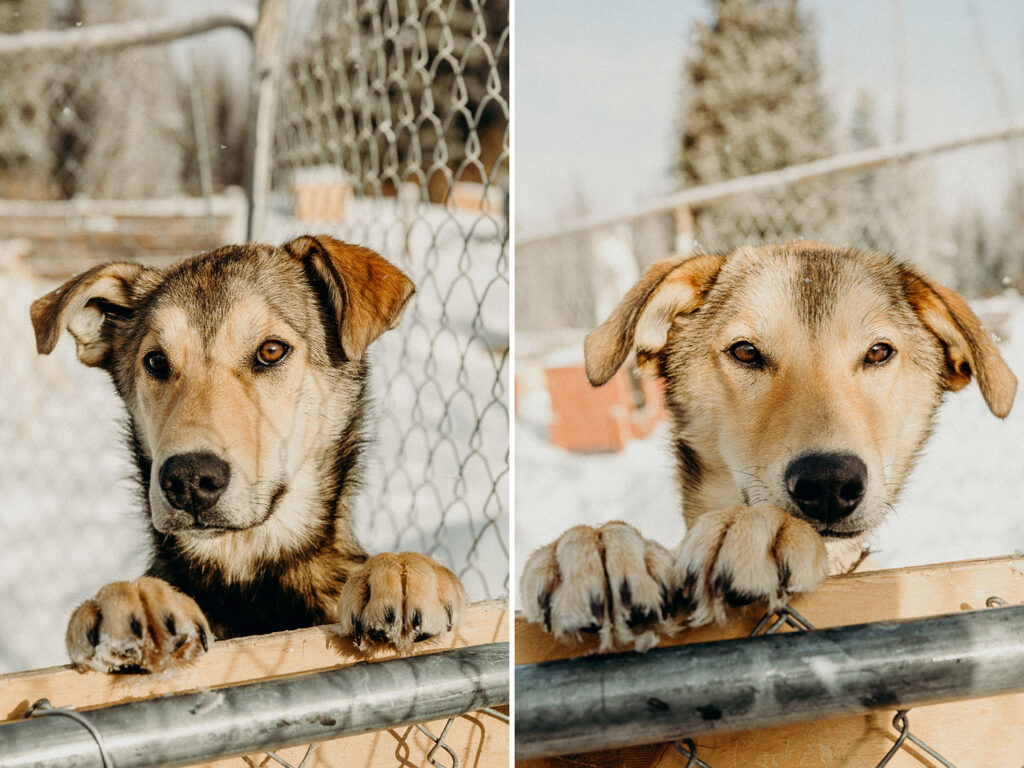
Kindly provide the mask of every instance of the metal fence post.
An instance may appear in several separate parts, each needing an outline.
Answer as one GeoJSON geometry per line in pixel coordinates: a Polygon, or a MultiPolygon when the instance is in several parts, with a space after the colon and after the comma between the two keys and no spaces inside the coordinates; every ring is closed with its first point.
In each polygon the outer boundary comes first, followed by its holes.
{"type": "Polygon", "coordinates": [[[271,182],[278,81],[281,61],[286,0],[260,0],[259,14],[254,33],[254,54],[249,139],[249,184],[250,205],[247,235],[249,242],[258,239],[263,234],[271,182]]]}

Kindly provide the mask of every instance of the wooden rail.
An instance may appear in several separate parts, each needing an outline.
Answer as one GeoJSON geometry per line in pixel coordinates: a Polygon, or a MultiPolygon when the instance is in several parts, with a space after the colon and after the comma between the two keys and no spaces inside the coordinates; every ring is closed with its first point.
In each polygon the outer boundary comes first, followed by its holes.
{"type": "MultiPolygon", "coordinates": [[[[0,723],[20,719],[31,705],[40,698],[47,698],[53,706],[72,706],[81,711],[170,694],[209,689],[347,666],[368,660],[350,642],[338,636],[333,627],[325,626],[217,642],[197,663],[170,676],[106,675],[90,672],[81,673],[64,666],[0,676],[0,723]]],[[[383,765],[430,766],[427,757],[435,742],[412,725],[361,736],[340,739],[319,744],[306,766],[379,766],[383,765]]],[[[457,754],[460,765],[487,768],[508,765],[509,727],[504,720],[484,711],[456,717],[444,742],[457,754]]],[[[508,642],[509,620],[507,606],[502,600],[472,604],[463,620],[449,638],[416,646],[415,655],[485,643],[508,642]]],[[[280,765],[265,754],[206,763],[217,768],[280,765]]],[[[278,754],[297,767],[306,753],[306,746],[281,750],[278,754]]],[[[446,724],[442,721],[423,724],[432,734],[439,735],[446,724]]],[[[381,652],[371,662],[395,657],[392,652],[381,652]]]]}
{"type": "MultiPolygon", "coordinates": [[[[819,628],[897,619],[918,618],[984,608],[989,597],[997,596],[1012,604],[1024,603],[1024,557],[1005,557],[912,568],[860,573],[830,579],[818,592],[794,600],[793,607],[819,628]]],[[[788,768],[854,767],[875,766],[898,738],[891,721],[895,712],[880,712],[730,735],[714,735],[696,739],[699,757],[714,768],[740,768],[784,766],[788,768]]],[[[990,698],[915,708],[909,712],[910,731],[958,766],[1020,766],[1024,761],[1024,694],[1010,694],[990,698]]],[[[523,768],[554,768],[558,766],[613,766],[683,768],[688,760],[667,745],[652,746],[539,760],[521,761],[523,768]]],[[[566,658],[594,652],[592,644],[574,647],[562,645],[535,626],[516,618],[515,663],[520,664],[566,658]]],[[[760,614],[750,609],[733,626],[700,628],[663,641],[664,646],[742,637],[750,633],[760,614]]],[[[887,764],[892,768],[920,768],[940,765],[919,749],[908,745],[887,764]]]]}

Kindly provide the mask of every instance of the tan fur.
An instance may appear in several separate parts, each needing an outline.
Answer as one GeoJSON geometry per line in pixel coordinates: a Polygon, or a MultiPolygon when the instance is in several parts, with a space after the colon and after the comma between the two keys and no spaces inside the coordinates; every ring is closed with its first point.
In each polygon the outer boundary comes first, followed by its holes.
{"type": "MultiPolygon", "coordinates": [[[[734,605],[757,601],[778,608],[791,594],[815,589],[828,573],[844,573],[863,559],[865,540],[894,502],[928,434],[943,392],[959,390],[975,377],[993,415],[1005,417],[1012,406],[1017,380],[963,298],[883,254],[861,252],[805,242],[742,248],[727,256],[703,255],[653,263],[607,320],[586,338],[587,375],[595,386],[609,380],[634,349],[638,368],[664,377],[688,533],[673,555],[672,597],[661,608],[694,625],[725,620],[734,605]],[[853,514],[824,522],[804,516],[785,485],[786,468],[808,454],[855,456],[866,468],[864,491],[853,514]],[[737,362],[730,351],[736,343],[752,344],[764,358],[754,367],[737,362]],[[866,353],[876,344],[888,344],[896,353],[882,365],[868,364],[866,353]]],[[[619,577],[601,566],[601,548],[579,544],[593,539],[592,529],[578,526],[528,560],[523,581],[524,603],[531,618],[544,621],[557,637],[572,638],[583,620],[577,593],[615,592],[618,581],[644,579],[647,568],[635,560],[619,577]],[[557,557],[572,546],[572,564],[557,557]]],[[[594,630],[625,646],[638,640],[600,623],[594,630]]]]}
{"type": "Polygon", "coordinates": [[[214,638],[202,612],[192,599],[171,587],[162,580],[150,577],[142,577],[133,582],[115,582],[106,585],[91,599],[79,606],[72,615],[66,632],[66,643],[72,662],[78,666],[103,672],[115,669],[136,668],[150,672],[160,672],[189,662],[203,654],[214,638]],[[88,637],[101,622],[104,628],[95,647],[88,637]]]}
{"type": "Polygon", "coordinates": [[[970,383],[972,375],[976,375],[981,390],[992,412],[1003,419],[1010,411],[1015,396],[1017,384],[1016,378],[1002,360],[994,343],[980,321],[960,295],[949,289],[933,282],[905,267],[902,276],[909,300],[921,319],[945,346],[949,376],[948,388],[955,392],[970,383]]]}
{"type": "Polygon", "coordinates": [[[280,247],[240,246],[205,254],[166,272],[118,262],[94,268],[34,302],[31,313],[40,353],[50,353],[63,329],[73,333],[81,362],[108,369],[129,411],[135,449],[148,491],[146,505],[156,547],[148,576],[106,586],[76,611],[68,627],[67,644],[72,663],[108,672],[126,667],[154,671],[184,663],[203,652],[212,625],[219,635],[287,628],[299,621],[322,622],[337,619],[362,648],[388,641],[405,651],[417,640],[449,631],[464,610],[466,592],[452,572],[421,554],[381,555],[367,559],[352,534],[348,510],[357,467],[366,376],[365,352],[374,339],[397,324],[414,288],[405,274],[371,251],[324,236],[299,238],[280,247]],[[161,483],[160,470],[172,457],[211,455],[227,464],[230,479],[211,508],[177,507],[161,483]],[[267,340],[284,343],[289,350],[282,364],[261,370],[254,358],[267,340]],[[169,377],[155,377],[145,369],[145,359],[153,351],[169,360],[169,377]],[[225,606],[219,591],[229,587],[254,601],[253,606],[225,606]],[[280,603],[293,611],[286,617],[249,618],[280,603]],[[208,620],[192,598],[168,585],[168,579],[222,618],[208,620]],[[169,619],[177,634],[161,629],[169,619]]]}
{"type": "Polygon", "coordinates": [[[340,630],[344,635],[352,637],[361,650],[367,651],[382,641],[381,636],[401,651],[409,650],[418,637],[443,635],[457,623],[464,612],[467,599],[465,590],[451,571],[431,559],[415,553],[390,554],[384,553],[373,557],[344,585],[338,607],[340,630]],[[451,607],[450,613],[444,608],[445,604],[451,607]]]}
{"type": "Polygon", "coordinates": [[[524,612],[529,620],[543,625],[560,640],[580,642],[585,634],[597,635],[602,650],[633,645],[641,651],[657,643],[658,632],[669,633],[679,628],[665,610],[665,601],[672,585],[672,557],[659,543],[643,539],[633,527],[619,521],[612,521],[598,528],[576,526],[551,543],[532,554],[525,567],[521,581],[524,612]]]}
{"type": "Polygon", "coordinates": [[[85,365],[94,366],[103,365],[109,345],[103,337],[102,328],[104,317],[99,303],[104,302],[124,307],[129,301],[130,284],[141,274],[142,266],[130,263],[112,263],[91,269],[34,302],[31,307],[31,317],[36,336],[37,350],[40,354],[49,354],[55,347],[62,330],[66,328],[75,339],[78,357],[85,365]]]}
{"type": "Polygon", "coordinates": [[[290,242],[287,247],[297,258],[308,258],[329,286],[341,288],[335,300],[342,332],[342,346],[350,357],[359,360],[370,343],[382,333],[396,326],[414,289],[413,285],[399,270],[370,250],[325,237],[303,237],[290,242]]]}
{"type": "Polygon", "coordinates": [[[675,553],[673,583],[683,585],[683,598],[693,604],[688,623],[692,626],[726,622],[730,603],[720,594],[724,568],[728,568],[730,586],[736,593],[759,596],[771,610],[786,604],[789,594],[811,591],[819,586],[827,575],[828,555],[821,539],[811,527],[775,506],[738,507],[706,513],[696,520],[675,553]]]}

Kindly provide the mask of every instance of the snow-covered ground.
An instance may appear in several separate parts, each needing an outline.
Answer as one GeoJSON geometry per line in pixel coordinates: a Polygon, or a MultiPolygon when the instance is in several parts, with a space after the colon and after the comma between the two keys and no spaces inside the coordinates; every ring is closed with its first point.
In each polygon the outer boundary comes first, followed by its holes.
{"type": "MultiPolygon", "coordinates": [[[[1008,554],[1024,549],[1024,395],[1018,394],[1015,409],[1005,421],[998,420],[988,410],[976,384],[948,396],[939,413],[936,430],[894,510],[872,536],[873,562],[879,567],[897,567],[1008,554]]],[[[674,547],[685,532],[664,423],[644,440],[631,442],[622,453],[597,455],[572,454],[549,445],[544,438],[545,406],[542,393],[534,392],[520,404],[516,433],[516,580],[528,555],[575,523],[598,523],[617,518],[633,523],[646,535],[674,547]]],[[[1024,383],[1024,299],[1008,296],[971,303],[981,315],[1006,316],[1000,352],[1024,383]]]]}
{"type": "MultiPolygon", "coordinates": [[[[459,574],[473,599],[504,594],[508,576],[508,428],[507,391],[508,287],[499,227],[466,232],[466,222],[432,210],[422,215],[407,237],[350,237],[380,250],[411,275],[419,288],[399,329],[384,335],[373,347],[375,444],[370,450],[356,521],[357,533],[368,550],[412,549],[431,553],[459,574]]],[[[51,356],[37,356],[29,316],[29,303],[54,286],[20,269],[11,243],[0,243],[0,420],[0,539],[4,543],[0,576],[0,673],[66,662],[62,636],[72,608],[108,581],[134,578],[145,569],[147,539],[134,484],[134,471],[120,430],[124,412],[104,371],[84,367],[75,356],[73,339],[64,334],[51,356]]],[[[376,211],[377,227],[402,226],[376,211]]]]}

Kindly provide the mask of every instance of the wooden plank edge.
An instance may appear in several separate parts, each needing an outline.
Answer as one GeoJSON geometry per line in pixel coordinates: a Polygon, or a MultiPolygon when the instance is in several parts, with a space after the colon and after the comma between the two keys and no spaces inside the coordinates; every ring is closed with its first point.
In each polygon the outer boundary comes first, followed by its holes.
{"type": "MultiPolygon", "coordinates": [[[[106,706],[164,695],[226,686],[351,665],[365,661],[379,661],[399,656],[393,649],[383,650],[369,657],[359,651],[351,641],[340,636],[334,624],[215,642],[208,653],[186,668],[162,675],[107,675],[90,671],[80,672],[68,665],[21,672],[0,676],[0,723],[20,719],[31,704],[40,698],[48,698],[53,706],[72,705],[78,710],[106,706]]],[[[473,645],[509,641],[509,611],[505,600],[492,600],[472,604],[455,630],[442,639],[417,644],[410,655],[417,655],[473,645]]]]}
{"type": "MultiPolygon", "coordinates": [[[[816,627],[821,628],[888,620],[918,618],[984,608],[989,597],[999,597],[1010,603],[1024,603],[1024,555],[1015,555],[903,568],[860,572],[830,578],[815,592],[794,598],[791,605],[816,627]]],[[[517,612],[514,623],[515,639],[515,664],[521,664],[576,657],[598,652],[597,643],[589,638],[578,644],[563,644],[517,612]]],[[[726,626],[711,626],[688,629],[677,635],[660,639],[661,647],[743,637],[749,634],[764,613],[763,607],[751,606],[736,614],[735,620],[726,626]]]]}

